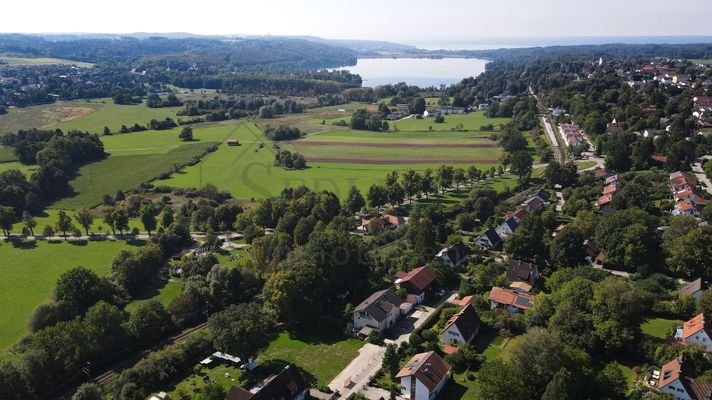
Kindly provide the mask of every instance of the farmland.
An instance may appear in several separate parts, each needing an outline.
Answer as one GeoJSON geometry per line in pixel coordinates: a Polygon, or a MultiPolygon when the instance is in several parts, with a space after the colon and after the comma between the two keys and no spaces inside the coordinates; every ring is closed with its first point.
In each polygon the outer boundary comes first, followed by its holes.
{"type": "Polygon", "coordinates": [[[113,103],[111,99],[98,99],[91,101],[58,102],[53,104],[9,109],[8,114],[0,116],[0,134],[16,131],[20,129],[43,128],[77,129],[94,133],[102,133],[104,126],[108,126],[112,131],[118,131],[122,125],[132,125],[136,123],[144,125],[152,119],[177,118],[176,113],[181,107],[156,108],[148,108],[145,104],[135,105],[118,105],[113,103]]]}
{"type": "Polygon", "coordinates": [[[32,242],[15,245],[7,242],[0,243],[0,257],[3,261],[0,267],[0,345],[0,358],[6,357],[5,352],[24,335],[28,333],[27,322],[34,308],[51,296],[51,291],[58,277],[67,270],[80,265],[91,269],[101,276],[109,274],[111,261],[121,249],[127,247],[127,242],[119,241],[105,241],[103,242],[54,243],[40,242],[32,242]]]}

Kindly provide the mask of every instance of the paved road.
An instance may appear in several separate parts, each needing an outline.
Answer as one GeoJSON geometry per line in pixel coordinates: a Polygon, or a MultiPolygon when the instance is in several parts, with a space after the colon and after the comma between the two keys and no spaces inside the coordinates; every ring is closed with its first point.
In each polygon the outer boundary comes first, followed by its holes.
{"type": "Polygon", "coordinates": [[[374,344],[366,343],[359,351],[359,355],[328,384],[329,388],[340,393],[341,398],[347,399],[353,394],[365,389],[371,377],[381,369],[382,365],[382,358],[386,348],[374,344]]]}
{"type": "MultiPolygon", "coordinates": [[[[700,163],[699,161],[692,164],[692,171],[695,175],[703,187],[708,193],[712,194],[712,182],[706,175],[702,167],[701,161],[700,163]]],[[[705,156],[701,158],[709,160],[712,159],[712,156],[705,156]]]]}
{"type": "Polygon", "coordinates": [[[559,139],[554,130],[554,129],[546,116],[541,116],[540,119],[544,128],[552,148],[556,161],[562,164],[565,162],[565,158],[564,151],[560,145],[559,139]]]}

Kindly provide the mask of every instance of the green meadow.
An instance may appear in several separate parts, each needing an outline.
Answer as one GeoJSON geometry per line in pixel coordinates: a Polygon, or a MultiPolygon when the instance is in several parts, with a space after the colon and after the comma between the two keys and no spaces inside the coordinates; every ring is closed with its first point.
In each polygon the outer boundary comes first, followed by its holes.
{"type": "Polygon", "coordinates": [[[101,134],[105,126],[109,127],[112,132],[118,132],[123,124],[129,126],[136,124],[145,125],[152,119],[163,119],[167,117],[177,120],[176,112],[183,107],[149,108],[145,104],[129,105],[115,105],[112,100],[107,98],[88,101],[81,101],[59,102],[52,104],[9,109],[7,114],[0,116],[0,134],[15,132],[21,129],[40,128],[59,128],[64,130],[75,129],[101,134]]]}
{"type": "Polygon", "coordinates": [[[61,64],[74,65],[81,68],[88,68],[93,67],[93,64],[84,62],[63,59],[53,58],[33,58],[11,57],[0,56],[0,61],[8,64],[9,65],[57,65],[61,64]]]}
{"type": "Polygon", "coordinates": [[[123,241],[103,241],[99,242],[58,243],[38,242],[15,244],[7,242],[0,242],[0,281],[0,358],[8,357],[6,351],[24,335],[28,333],[27,322],[34,308],[51,297],[51,292],[59,276],[64,272],[76,266],[82,266],[91,269],[101,276],[109,274],[111,261],[121,249],[131,246],[123,241]]]}

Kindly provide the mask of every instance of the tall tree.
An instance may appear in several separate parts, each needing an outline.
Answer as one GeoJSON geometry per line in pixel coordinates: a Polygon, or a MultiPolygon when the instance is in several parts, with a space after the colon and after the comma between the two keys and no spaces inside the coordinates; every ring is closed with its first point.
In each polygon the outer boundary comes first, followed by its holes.
{"type": "Polygon", "coordinates": [[[0,206],[0,228],[2,229],[5,236],[10,236],[11,231],[15,221],[15,216],[13,207],[4,206],[0,206]]]}
{"type": "Polygon", "coordinates": [[[258,350],[269,342],[269,333],[272,328],[272,317],[261,308],[260,304],[250,303],[229,306],[226,310],[211,315],[208,325],[216,349],[227,353],[236,355],[243,360],[248,360],[257,354],[258,350]]]}
{"type": "Polygon", "coordinates": [[[147,232],[150,238],[152,231],[156,229],[157,225],[157,220],[156,216],[157,212],[153,203],[149,201],[145,203],[141,206],[140,213],[140,218],[142,222],[143,227],[147,232]]]}
{"type": "Polygon", "coordinates": [[[65,212],[60,210],[58,215],[58,219],[56,223],[56,227],[57,231],[62,232],[63,236],[67,239],[67,231],[72,229],[71,219],[65,212]]]}
{"type": "Polygon", "coordinates": [[[525,182],[527,177],[531,174],[532,169],[533,165],[533,160],[531,154],[526,151],[517,151],[511,155],[511,167],[512,171],[518,176],[520,182],[525,182]]]}
{"type": "Polygon", "coordinates": [[[352,186],[349,191],[343,205],[345,211],[350,215],[352,215],[360,211],[365,205],[365,201],[361,193],[357,187],[352,186]]]}
{"type": "Polygon", "coordinates": [[[93,217],[90,211],[86,208],[82,207],[75,212],[75,218],[80,225],[85,229],[85,233],[88,237],[89,233],[88,230],[91,226],[93,222],[93,217]]]}
{"type": "Polygon", "coordinates": [[[32,236],[34,236],[34,229],[37,225],[36,221],[30,212],[26,211],[23,212],[23,218],[22,216],[24,226],[25,226],[32,236]]]}

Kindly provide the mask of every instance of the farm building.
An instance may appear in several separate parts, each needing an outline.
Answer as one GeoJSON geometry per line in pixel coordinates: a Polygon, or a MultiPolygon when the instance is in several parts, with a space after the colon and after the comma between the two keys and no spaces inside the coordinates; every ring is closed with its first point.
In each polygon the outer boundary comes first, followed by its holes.
{"type": "Polygon", "coordinates": [[[238,140],[236,139],[228,139],[226,142],[227,145],[230,146],[239,146],[240,144],[238,140]]]}

